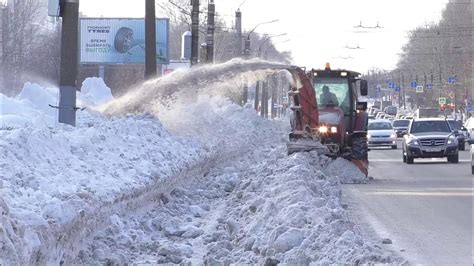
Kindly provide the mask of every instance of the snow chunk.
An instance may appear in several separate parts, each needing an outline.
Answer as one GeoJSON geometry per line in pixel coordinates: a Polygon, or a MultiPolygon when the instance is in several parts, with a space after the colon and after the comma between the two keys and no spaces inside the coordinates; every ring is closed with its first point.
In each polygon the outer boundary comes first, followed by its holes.
{"type": "Polygon", "coordinates": [[[296,228],[292,228],[290,229],[279,236],[274,243],[273,246],[276,252],[285,252],[293,248],[298,246],[302,243],[305,238],[304,233],[302,230],[296,228]]]}
{"type": "Polygon", "coordinates": [[[341,182],[346,184],[357,183],[367,183],[368,179],[356,166],[349,161],[345,159],[341,158],[337,158],[337,159],[331,162],[325,167],[324,171],[329,176],[335,176],[339,178],[341,182]]]}
{"type": "Polygon", "coordinates": [[[87,78],[83,81],[81,90],[78,96],[78,100],[79,100],[81,104],[92,107],[97,107],[105,104],[113,100],[113,97],[110,88],[106,86],[106,85],[102,78],[93,77],[91,78],[87,78]]]}

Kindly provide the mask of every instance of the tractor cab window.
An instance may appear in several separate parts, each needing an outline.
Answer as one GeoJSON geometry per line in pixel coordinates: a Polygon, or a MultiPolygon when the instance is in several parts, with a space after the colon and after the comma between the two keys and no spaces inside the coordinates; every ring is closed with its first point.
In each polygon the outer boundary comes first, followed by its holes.
{"type": "Polygon", "coordinates": [[[341,108],[345,114],[350,114],[350,108],[349,87],[348,80],[343,78],[332,78],[318,77],[314,79],[314,87],[319,108],[323,108],[329,106],[333,106],[341,108]]]}

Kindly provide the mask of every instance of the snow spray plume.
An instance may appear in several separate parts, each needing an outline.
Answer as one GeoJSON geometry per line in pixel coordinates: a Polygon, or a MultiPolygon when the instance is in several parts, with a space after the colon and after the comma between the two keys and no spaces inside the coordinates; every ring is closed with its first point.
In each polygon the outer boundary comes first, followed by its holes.
{"type": "Polygon", "coordinates": [[[197,98],[200,94],[217,95],[226,96],[225,94],[233,90],[241,90],[242,82],[244,78],[250,82],[262,79],[268,75],[288,68],[288,65],[270,62],[257,59],[248,60],[238,59],[234,59],[225,63],[212,65],[206,65],[186,70],[176,71],[166,76],[146,82],[141,86],[129,92],[123,96],[113,101],[102,108],[105,113],[112,115],[118,115],[130,113],[153,112],[157,112],[157,105],[172,108],[172,104],[179,98],[181,102],[186,98],[190,101],[197,98]]]}

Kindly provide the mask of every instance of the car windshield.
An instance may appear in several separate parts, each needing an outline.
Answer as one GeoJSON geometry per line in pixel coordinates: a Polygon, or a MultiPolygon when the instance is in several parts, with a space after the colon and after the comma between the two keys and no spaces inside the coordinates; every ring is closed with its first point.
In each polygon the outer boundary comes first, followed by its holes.
{"type": "Polygon", "coordinates": [[[414,121],[412,125],[410,133],[419,133],[438,132],[451,132],[451,131],[446,121],[414,121]]]}
{"type": "Polygon", "coordinates": [[[409,120],[396,120],[393,122],[393,126],[396,127],[408,127],[410,122],[409,120]]]}
{"type": "Polygon", "coordinates": [[[461,125],[458,121],[452,120],[448,120],[449,125],[452,130],[461,130],[461,125]]]}
{"type": "Polygon", "coordinates": [[[334,78],[318,77],[314,79],[314,87],[319,107],[323,108],[330,104],[332,104],[341,108],[345,114],[350,114],[349,86],[347,78],[334,78]]]}
{"type": "Polygon", "coordinates": [[[388,122],[371,122],[373,123],[369,123],[367,128],[369,129],[367,130],[388,130],[392,129],[392,125],[388,122]]]}

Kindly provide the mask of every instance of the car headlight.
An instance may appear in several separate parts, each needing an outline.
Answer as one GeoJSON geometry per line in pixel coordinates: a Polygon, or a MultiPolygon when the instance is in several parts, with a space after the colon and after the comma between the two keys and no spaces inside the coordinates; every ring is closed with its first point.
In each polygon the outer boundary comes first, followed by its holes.
{"type": "Polygon", "coordinates": [[[449,138],[448,139],[447,144],[450,145],[457,144],[457,139],[452,137],[451,137],[449,138]]]}
{"type": "Polygon", "coordinates": [[[328,127],[324,126],[322,126],[319,128],[319,132],[324,134],[328,132],[328,127]]]}
{"type": "Polygon", "coordinates": [[[331,133],[337,133],[337,127],[333,127],[335,126],[331,127],[331,133]]]}
{"type": "Polygon", "coordinates": [[[396,138],[396,136],[393,132],[390,136],[390,138],[396,138]]]}
{"type": "Polygon", "coordinates": [[[415,139],[413,139],[407,143],[410,145],[417,146],[419,146],[419,141],[415,139]]]}
{"type": "Polygon", "coordinates": [[[369,134],[367,134],[367,139],[370,139],[371,137],[371,135],[369,134]]]}

